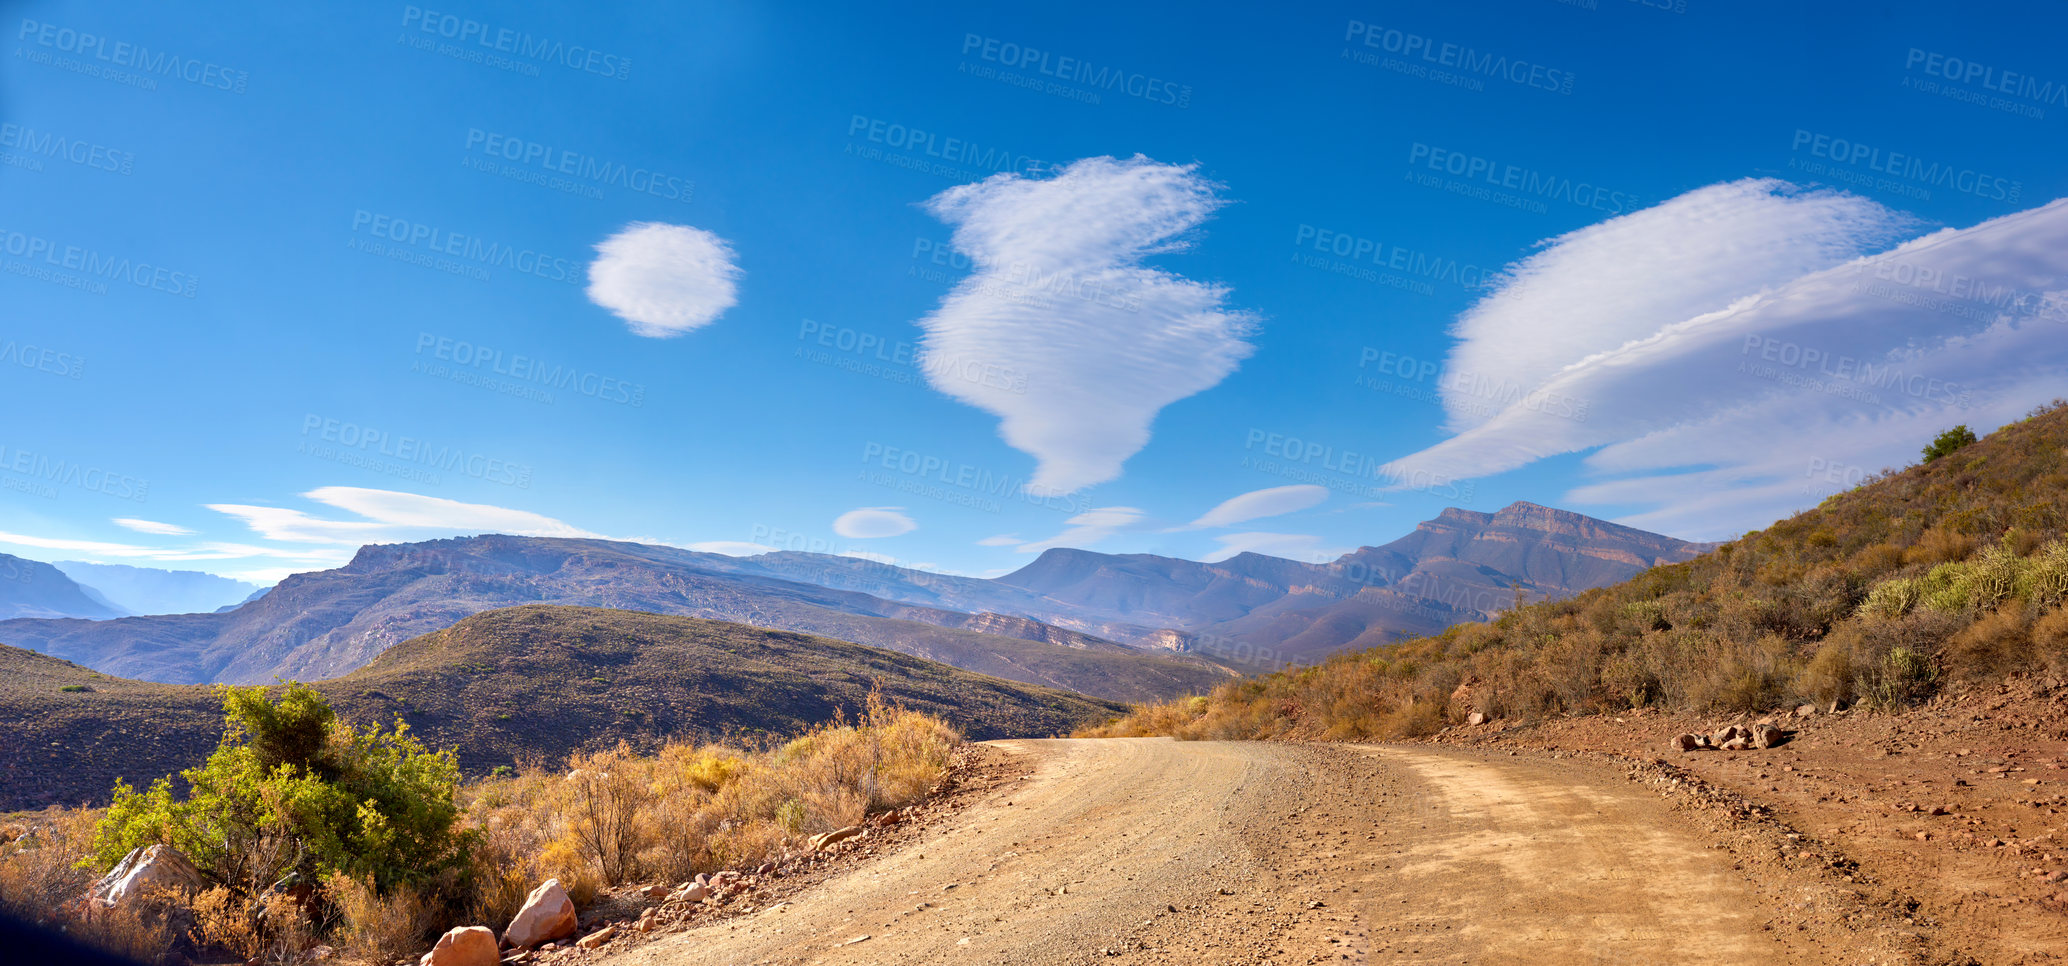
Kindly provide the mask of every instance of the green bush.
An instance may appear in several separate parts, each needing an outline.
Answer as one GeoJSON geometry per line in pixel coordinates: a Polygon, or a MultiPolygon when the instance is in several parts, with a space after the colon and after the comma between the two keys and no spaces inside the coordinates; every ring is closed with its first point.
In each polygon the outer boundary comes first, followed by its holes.
{"type": "Polygon", "coordinates": [[[1872,615],[1888,618],[1902,617],[1918,604],[1922,595],[1919,580],[1910,578],[1896,578],[1874,585],[1861,609],[1872,615]]]}
{"type": "Polygon", "coordinates": [[[1909,648],[1899,646],[1892,649],[1873,670],[1866,690],[1871,694],[1876,704],[1885,708],[1898,708],[1921,702],[1936,692],[1939,675],[1938,667],[1925,655],[1909,648]]]}
{"type": "Polygon", "coordinates": [[[1942,433],[1923,449],[1923,461],[1928,464],[1977,441],[1977,436],[1964,423],[1942,433]]]}
{"type": "Polygon", "coordinates": [[[216,880],[239,890],[254,891],[292,872],[315,878],[340,874],[373,881],[378,889],[422,882],[462,864],[464,842],[456,830],[458,769],[453,751],[428,752],[399,719],[393,730],[359,729],[337,721],[326,701],[314,690],[291,682],[278,702],[269,701],[263,688],[222,688],[226,728],[221,743],[205,764],[182,773],[192,790],[184,800],[174,799],[170,778],[162,778],[141,793],[118,779],[113,802],[97,828],[91,861],[106,869],[134,848],[163,842],[181,849],[216,880]]]}
{"type": "Polygon", "coordinates": [[[2047,543],[2029,559],[2021,581],[2019,594],[2040,608],[2053,608],[2068,600],[2068,542],[2056,540],[2047,543]]]}

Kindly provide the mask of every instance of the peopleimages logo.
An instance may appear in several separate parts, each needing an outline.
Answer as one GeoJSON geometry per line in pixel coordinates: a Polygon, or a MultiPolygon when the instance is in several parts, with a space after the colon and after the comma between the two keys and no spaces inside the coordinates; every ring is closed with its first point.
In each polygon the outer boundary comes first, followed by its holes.
{"type": "Polygon", "coordinates": [[[1486,157],[1446,149],[1415,141],[1411,146],[1408,159],[1411,170],[1418,167],[1517,193],[1523,200],[1542,199],[1556,200],[1613,214],[1619,214],[1634,210],[1639,204],[1638,196],[1585,182],[1553,175],[1523,166],[1499,162],[1486,157]]]}
{"type": "Polygon", "coordinates": [[[1098,65],[1082,59],[973,33],[965,35],[961,53],[1016,70],[1031,71],[1036,74],[1097,91],[1118,92],[1152,103],[1187,108],[1193,88],[1159,78],[1106,65],[1098,65]]]}
{"type": "Polygon", "coordinates": [[[81,246],[60,244],[49,239],[0,227],[0,253],[95,278],[128,283],[139,288],[192,298],[197,294],[198,280],[195,275],[120,256],[108,255],[81,246]]]}
{"type": "MultiPolygon", "coordinates": [[[[51,50],[146,74],[180,80],[200,86],[241,94],[245,93],[249,77],[249,71],[230,68],[213,62],[187,57],[79,30],[25,18],[18,29],[17,39],[51,50]]],[[[90,68],[98,65],[76,65],[90,68]]],[[[97,73],[91,69],[81,73],[97,73]]]]}
{"type": "MultiPolygon", "coordinates": [[[[1344,37],[1345,42],[1356,42],[1367,48],[1465,74],[1507,81],[1518,85],[1569,95],[1573,90],[1574,76],[1571,72],[1433,39],[1422,35],[1357,20],[1349,20],[1344,37]]],[[[1343,56],[1351,57],[1361,51],[1346,49],[1343,56]]]]}
{"type": "MultiPolygon", "coordinates": [[[[1790,147],[1794,152],[1924,186],[1950,189],[1988,200],[2018,203],[2022,188],[2021,182],[1969,168],[1924,159],[1908,153],[1886,150],[1879,146],[1797,128],[1790,147]]],[[[1828,173],[1791,159],[1791,166],[1815,174],[1828,173]]],[[[1829,172],[1838,180],[1839,172],[1829,172]]]]}
{"type": "Polygon", "coordinates": [[[566,68],[621,80],[628,80],[630,63],[628,58],[507,28],[495,27],[480,21],[409,5],[403,8],[402,26],[428,36],[475,46],[483,50],[557,64],[566,68]]]}
{"type": "MultiPolygon", "coordinates": [[[[402,246],[404,250],[463,259],[481,266],[505,268],[551,281],[580,285],[587,281],[584,266],[576,261],[486,240],[477,236],[453,232],[422,222],[356,209],[352,221],[352,232],[402,246]]],[[[396,257],[397,253],[361,245],[361,249],[373,254],[396,257]]]]}
{"type": "MultiPolygon", "coordinates": [[[[693,182],[667,173],[605,160],[554,146],[477,128],[470,128],[464,141],[469,152],[516,163],[524,169],[517,180],[532,180],[557,189],[563,187],[551,175],[565,175],[579,186],[596,185],[617,187],[670,201],[691,202],[693,182]]],[[[587,191],[593,198],[601,195],[587,191]]]]}
{"type": "Polygon", "coordinates": [[[2068,85],[2018,72],[2000,70],[1992,65],[1912,47],[1908,51],[1904,65],[1907,70],[2043,104],[2068,107],[2068,85]]]}

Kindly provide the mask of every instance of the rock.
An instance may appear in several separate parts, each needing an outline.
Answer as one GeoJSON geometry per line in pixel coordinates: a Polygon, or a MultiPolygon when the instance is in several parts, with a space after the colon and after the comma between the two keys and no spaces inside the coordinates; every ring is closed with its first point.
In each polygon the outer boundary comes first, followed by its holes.
{"type": "Polygon", "coordinates": [[[189,896],[201,890],[205,883],[201,873],[184,854],[170,846],[161,844],[134,850],[89,889],[86,897],[89,910],[115,908],[156,894],[173,893],[189,896]]]}
{"type": "Polygon", "coordinates": [[[595,949],[608,942],[615,937],[617,931],[616,926],[612,925],[585,936],[577,942],[578,946],[584,949],[595,949]]]}
{"type": "Polygon", "coordinates": [[[501,958],[493,930],[480,926],[456,927],[443,935],[434,946],[420,961],[421,966],[498,966],[501,958]]]}
{"type": "Polygon", "coordinates": [[[863,830],[860,826],[848,826],[843,828],[818,835],[811,840],[811,848],[815,851],[824,849],[828,846],[854,837],[861,834],[863,830]]]}
{"type": "Polygon", "coordinates": [[[711,895],[711,888],[701,883],[691,883],[667,897],[669,902],[685,902],[689,903],[700,902],[711,895]]]}
{"type": "Polygon", "coordinates": [[[1753,729],[1752,738],[1752,743],[1755,748],[1762,749],[1771,748],[1785,741],[1785,733],[1778,726],[1771,724],[1759,724],[1753,729]]]}
{"type": "Polygon", "coordinates": [[[575,907],[557,878],[548,879],[530,893],[526,901],[505,932],[505,939],[510,945],[521,948],[530,948],[572,935],[578,926],[575,907]]]}
{"type": "Polygon", "coordinates": [[[1704,742],[1701,737],[1693,734],[1683,733],[1670,740],[1669,746],[1675,750],[1682,752],[1691,752],[1704,746],[1704,742]]]}
{"type": "Polygon", "coordinates": [[[1720,749],[1727,751],[1740,751],[1752,749],[1753,745],[1751,738],[1741,736],[1735,736],[1719,745],[1720,749]]]}
{"type": "Polygon", "coordinates": [[[1743,736],[1749,739],[1751,733],[1741,726],[1733,724],[1727,726],[1711,735],[1712,743],[1719,747],[1723,747],[1736,738],[1743,736]]]}
{"type": "Polygon", "coordinates": [[[1813,704],[1806,703],[1797,707],[1794,712],[1795,716],[1799,718],[1806,718],[1814,716],[1817,712],[1817,707],[1813,704]]]}
{"type": "Polygon", "coordinates": [[[875,819],[875,824],[880,827],[885,827],[897,824],[903,820],[904,816],[901,810],[894,809],[883,813],[875,819]]]}
{"type": "Polygon", "coordinates": [[[1474,711],[1467,716],[1467,724],[1475,726],[1484,724],[1488,720],[1486,714],[1478,711],[1474,711]]]}
{"type": "Polygon", "coordinates": [[[669,888],[665,885],[658,884],[649,886],[642,891],[644,896],[650,899],[665,898],[670,892],[669,888]]]}

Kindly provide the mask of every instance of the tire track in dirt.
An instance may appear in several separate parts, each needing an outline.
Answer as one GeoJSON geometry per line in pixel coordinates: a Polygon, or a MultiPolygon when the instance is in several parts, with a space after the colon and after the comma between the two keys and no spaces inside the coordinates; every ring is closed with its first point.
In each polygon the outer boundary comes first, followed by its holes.
{"type": "Polygon", "coordinates": [[[1770,932],[1773,902],[1655,795],[1616,778],[1546,761],[1432,747],[1112,739],[997,742],[1023,771],[928,835],[777,906],[669,936],[607,959],[614,966],[770,963],[1529,963],[1533,966],[1596,962],[1781,963],[1861,962],[1863,950],[1844,935],[1770,932]]]}

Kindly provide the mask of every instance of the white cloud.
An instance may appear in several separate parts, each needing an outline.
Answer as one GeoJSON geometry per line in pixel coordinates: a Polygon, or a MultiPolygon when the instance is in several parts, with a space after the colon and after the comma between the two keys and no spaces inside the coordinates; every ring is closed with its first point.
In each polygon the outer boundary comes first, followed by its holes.
{"type": "Polygon", "coordinates": [[[714,233],[693,227],[651,222],[634,222],[596,246],[598,255],[589,268],[588,298],[625,320],[634,334],[650,337],[673,337],[709,324],[737,302],[737,280],[741,274],[731,245],[714,233]]]}
{"type": "Polygon", "coordinates": [[[1478,427],[1389,465],[1392,472],[1462,478],[1499,472],[1557,454],[1595,449],[1583,465],[1603,479],[1572,491],[1570,502],[1660,505],[1620,521],[1695,538],[1723,538],[1762,526],[1882,467],[1915,462],[1918,449],[1939,431],[1959,422],[1987,431],[2062,393],[2060,374],[2068,365],[2068,200],[1965,228],[1938,231],[1883,253],[1795,279],[1766,293],[1665,325],[1654,333],[1568,366],[1542,383],[1543,392],[1590,401],[1586,420],[1566,419],[1545,407],[1512,405],[1478,427]]]}
{"type": "Polygon", "coordinates": [[[1000,534],[976,540],[977,545],[987,547],[1010,546],[1025,542],[1016,534],[1000,534]]]}
{"type": "Polygon", "coordinates": [[[737,541],[703,541],[684,544],[681,548],[696,552],[720,554],[734,556],[753,556],[768,553],[777,552],[778,548],[751,542],[737,541]]]}
{"type": "Polygon", "coordinates": [[[1222,203],[1194,165],[1160,164],[1138,155],[1125,161],[1103,156],[1077,161],[1040,180],[1008,172],[943,192],[926,202],[927,210],[955,228],[951,242],[976,268],[924,319],[920,363],[931,386],[957,400],[1000,417],[1000,438],[1038,461],[1027,491],[1043,495],[1070,492],[1118,477],[1124,461],[1148,444],[1152,420],[1163,407],[1221,383],[1250,353],[1254,316],[1224,307],[1229,290],[1142,265],[1144,257],[1185,250],[1188,236],[1222,203]]]}
{"type": "Polygon", "coordinates": [[[228,543],[206,543],[191,547],[158,547],[133,544],[0,532],[0,544],[61,551],[94,557],[164,561],[192,561],[225,560],[262,557],[323,563],[332,562],[342,563],[350,554],[330,549],[283,548],[228,543]]]}
{"type": "Polygon", "coordinates": [[[874,539],[898,536],[917,529],[917,522],[902,512],[903,507],[865,507],[847,511],[833,521],[833,531],[840,536],[855,539],[874,539]]]}
{"type": "Polygon", "coordinates": [[[1218,536],[1215,538],[1222,546],[1202,559],[1206,562],[1217,562],[1247,552],[1251,552],[1312,563],[1324,562],[1335,559],[1355,548],[1329,547],[1319,536],[1268,532],[1245,532],[1218,536]]]}
{"type": "Polygon", "coordinates": [[[171,524],[136,518],[112,518],[113,523],[134,531],[149,534],[174,536],[195,534],[193,530],[171,524]]]}
{"type": "Polygon", "coordinates": [[[1302,484],[1259,489],[1233,497],[1219,504],[1188,525],[1185,529],[1194,529],[1231,526],[1238,523],[1307,509],[1326,501],[1329,491],[1323,486],[1302,484]]]}
{"type": "Polygon", "coordinates": [[[363,519],[324,519],[296,509],[234,504],[207,504],[208,508],[238,518],[267,539],[289,542],[347,544],[351,545],[424,539],[441,534],[503,533],[527,536],[583,538],[601,538],[596,534],[536,513],[484,504],[473,504],[397,491],[331,485],[302,493],[305,498],[357,515],[363,519]]]}
{"type": "Polygon", "coordinates": [[[1047,539],[1019,545],[1016,550],[1021,553],[1037,553],[1057,547],[1087,547],[1103,540],[1117,532],[1134,527],[1147,518],[1141,509],[1130,507],[1108,507],[1089,510],[1068,519],[1066,529],[1047,539]]]}
{"type": "Polygon", "coordinates": [[[1504,270],[1494,291],[1460,316],[1452,332],[1460,340],[1450,353],[1440,387],[1453,431],[1487,422],[1501,407],[1545,383],[1566,367],[1654,334],[1665,327],[1886,246],[1914,231],[1917,220],[1867,199],[1833,190],[1805,190],[1776,179],[1748,179],[1700,188],[1653,207],[1627,214],[1539,243],[1541,250],[1504,270]]]}

